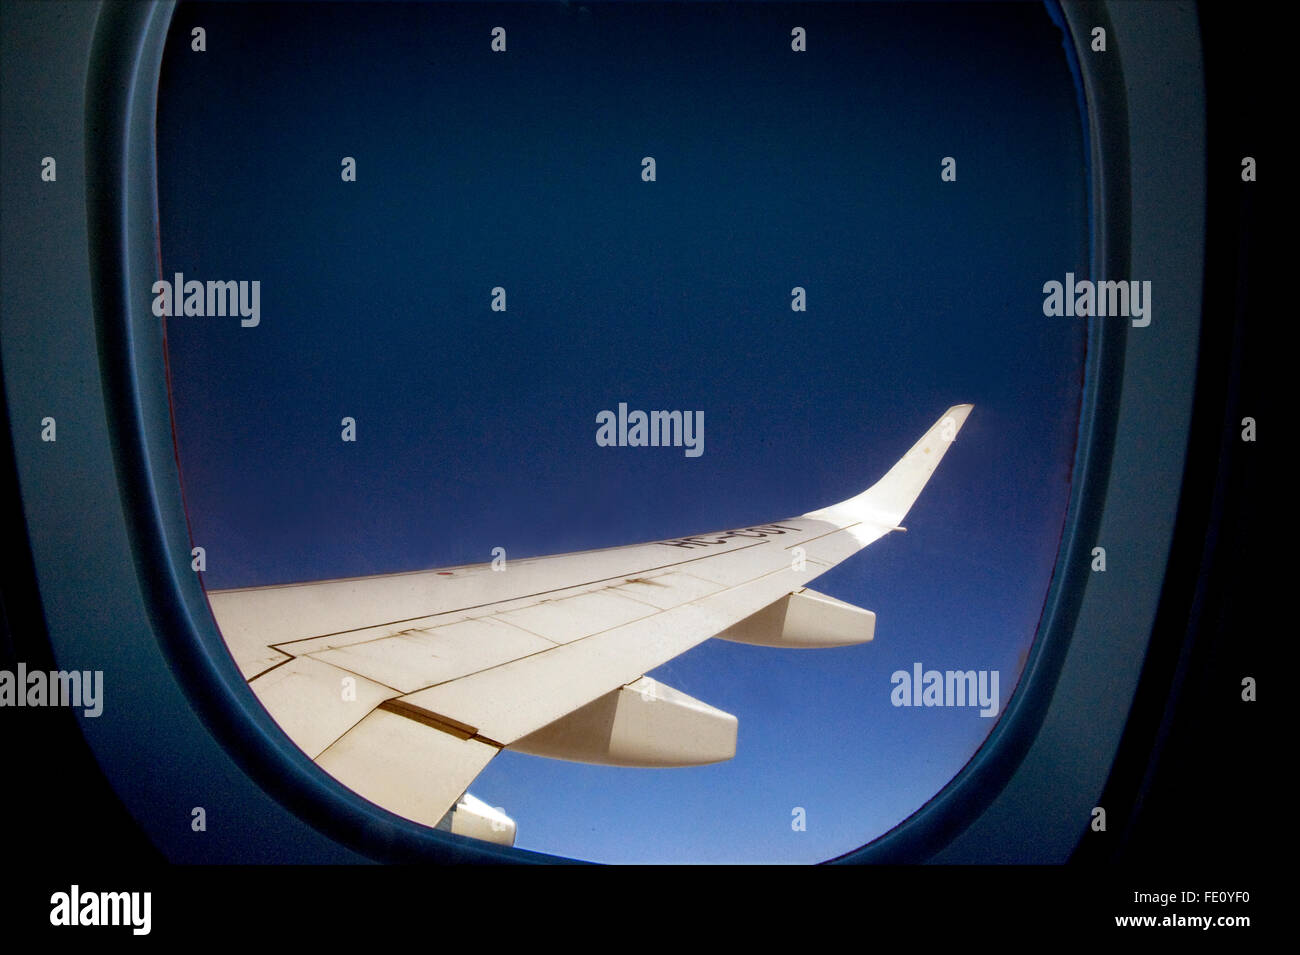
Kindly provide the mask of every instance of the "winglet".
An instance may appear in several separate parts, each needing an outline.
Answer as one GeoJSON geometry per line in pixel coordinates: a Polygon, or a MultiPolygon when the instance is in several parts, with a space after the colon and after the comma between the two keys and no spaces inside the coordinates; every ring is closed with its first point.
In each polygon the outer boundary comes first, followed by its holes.
{"type": "Polygon", "coordinates": [[[804,515],[809,518],[830,520],[839,523],[865,523],[896,530],[936,469],[945,452],[965,422],[974,405],[960,404],[950,408],[900,460],[873,486],[852,498],[804,515]]]}

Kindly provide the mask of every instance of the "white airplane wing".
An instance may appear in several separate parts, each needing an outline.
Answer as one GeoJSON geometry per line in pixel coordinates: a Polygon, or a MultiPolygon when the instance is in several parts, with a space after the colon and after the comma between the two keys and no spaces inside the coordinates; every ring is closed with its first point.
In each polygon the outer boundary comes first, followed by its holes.
{"type": "Polygon", "coordinates": [[[399,574],[209,592],[210,607],[232,654],[258,698],[294,742],[332,776],[370,801],[417,822],[508,844],[513,843],[514,822],[466,793],[467,786],[502,748],[556,758],[628,766],[684,766],[720,761],[734,756],[737,719],[643,675],[711,637],[779,647],[831,647],[865,642],[874,634],[874,614],[807,589],[804,585],[901,524],[973,406],[950,408],[875,485],[847,501],[778,522],[652,543],[522,560],[399,574]]]}

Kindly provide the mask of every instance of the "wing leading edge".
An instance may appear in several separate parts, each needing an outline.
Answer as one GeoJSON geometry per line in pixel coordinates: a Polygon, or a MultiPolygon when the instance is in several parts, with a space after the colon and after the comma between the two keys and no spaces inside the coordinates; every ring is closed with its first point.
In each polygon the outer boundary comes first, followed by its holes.
{"type": "Polygon", "coordinates": [[[736,718],[644,676],[648,672],[711,637],[781,647],[845,646],[873,639],[875,614],[805,588],[807,583],[900,525],[972,410],[968,404],[951,407],[879,481],[852,498],[794,518],[706,535],[510,562],[506,573],[482,564],[431,571],[208,593],[215,619],[252,690],[293,741],[325,770],[368,800],[418,823],[512,844],[514,822],[465,793],[468,785],[502,748],[562,759],[632,766],[696,765],[731,758],[735,748],[736,718]]]}

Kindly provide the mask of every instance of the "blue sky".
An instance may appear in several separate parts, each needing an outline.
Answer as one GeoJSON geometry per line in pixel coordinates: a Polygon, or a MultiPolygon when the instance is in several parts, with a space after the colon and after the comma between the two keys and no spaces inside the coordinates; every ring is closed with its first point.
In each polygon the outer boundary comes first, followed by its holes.
{"type": "Polygon", "coordinates": [[[1084,350],[1083,321],[1043,317],[1041,284],[1087,268],[1086,194],[1076,93],[1056,29],[1038,4],[665,6],[538,5],[258,7],[236,4],[179,8],[159,94],[159,201],[164,276],[261,280],[261,325],[197,316],[167,321],[179,457],[194,538],[207,548],[209,589],[486,562],[497,545],[512,558],[624,544],[779,520],[848,497],[874,482],[950,404],[973,401],[976,409],[906,524],[812,585],[878,613],[876,642],[847,650],[785,651],[709,641],[651,675],[740,718],[737,758],[718,766],[664,771],[593,767],[503,753],[470,789],[518,820],[520,846],[605,861],[817,861],[855,848],[904,819],[955,775],[994,725],[971,709],[893,708],[889,675],[898,668],[999,669],[1005,704],[1034,634],[1059,542],[1073,457],[1084,350]],[[706,450],[597,447],[595,414],[623,401],[632,408],[703,410],[706,450]],[[489,53],[489,29],[507,26],[508,53],[489,53]],[[789,51],[790,25],[808,29],[808,53],[789,51]],[[188,51],[190,26],[206,27],[208,52],[188,51]],[[357,419],[357,443],[340,441],[341,417],[357,419]],[[341,157],[357,158],[357,182],[340,181],[341,157]],[[957,182],[939,181],[943,156],[957,158],[957,182]],[[656,157],[658,181],[641,182],[641,157],[656,157]],[[792,287],[807,288],[808,311],[790,311],[792,287]],[[492,287],[507,289],[507,312],[489,310],[492,287]],[[792,808],[806,810],[807,831],[791,830],[792,808]]]}

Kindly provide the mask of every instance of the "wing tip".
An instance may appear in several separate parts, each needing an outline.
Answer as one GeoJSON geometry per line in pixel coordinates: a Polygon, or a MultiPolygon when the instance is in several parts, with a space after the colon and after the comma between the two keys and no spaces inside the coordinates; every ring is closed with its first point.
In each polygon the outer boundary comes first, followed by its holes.
{"type": "Polygon", "coordinates": [[[961,403],[949,407],[907,452],[878,481],[854,497],[808,513],[804,517],[841,519],[875,524],[894,529],[900,524],[930,479],[947,449],[954,441],[974,407],[973,403],[961,403]],[[931,455],[931,443],[936,438],[943,439],[937,455],[931,455]]]}

